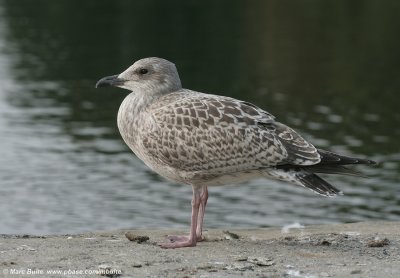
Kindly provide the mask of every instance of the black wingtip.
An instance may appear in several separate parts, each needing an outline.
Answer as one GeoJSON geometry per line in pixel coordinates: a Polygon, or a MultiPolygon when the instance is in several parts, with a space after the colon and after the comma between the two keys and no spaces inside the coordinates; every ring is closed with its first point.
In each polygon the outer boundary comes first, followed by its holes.
{"type": "Polygon", "coordinates": [[[373,165],[377,165],[380,163],[372,160],[368,160],[369,163],[367,163],[373,165]]]}
{"type": "Polygon", "coordinates": [[[318,164],[323,164],[328,165],[326,164],[335,165],[342,165],[359,164],[372,165],[376,165],[377,163],[378,162],[369,159],[365,159],[346,156],[320,149],[318,149],[318,153],[319,153],[321,157],[321,162],[318,164]]]}
{"type": "Polygon", "coordinates": [[[359,158],[352,158],[356,161],[352,164],[364,164],[368,165],[368,164],[372,165],[377,164],[377,162],[373,160],[369,159],[359,158]]]}

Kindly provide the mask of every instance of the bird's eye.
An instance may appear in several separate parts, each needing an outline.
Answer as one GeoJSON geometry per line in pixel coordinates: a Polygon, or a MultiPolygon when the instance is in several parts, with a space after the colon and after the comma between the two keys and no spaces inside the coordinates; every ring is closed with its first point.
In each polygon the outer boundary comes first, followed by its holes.
{"type": "Polygon", "coordinates": [[[139,73],[142,74],[147,74],[148,72],[148,70],[144,68],[143,68],[139,70],[139,73]]]}

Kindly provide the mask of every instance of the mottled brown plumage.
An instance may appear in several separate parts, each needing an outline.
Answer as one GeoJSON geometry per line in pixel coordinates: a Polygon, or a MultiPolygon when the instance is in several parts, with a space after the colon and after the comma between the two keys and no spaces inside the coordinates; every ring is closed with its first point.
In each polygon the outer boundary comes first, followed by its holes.
{"type": "Polygon", "coordinates": [[[177,182],[189,184],[193,186],[193,201],[191,233],[189,237],[172,236],[172,242],[161,245],[166,248],[193,246],[200,240],[204,211],[208,196],[207,186],[235,183],[258,177],[266,177],[285,181],[308,188],[321,195],[333,196],[341,192],[314,173],[358,174],[342,165],[351,164],[372,164],[372,161],[347,157],[317,149],[292,129],[276,120],[271,114],[250,103],[227,97],[202,93],[182,88],[178,73],[173,63],[159,58],[147,58],[138,61],[121,74],[101,79],[96,86],[115,86],[132,90],[122,103],[118,113],[118,126],[123,139],[136,155],[148,166],[161,175],[177,182]]]}

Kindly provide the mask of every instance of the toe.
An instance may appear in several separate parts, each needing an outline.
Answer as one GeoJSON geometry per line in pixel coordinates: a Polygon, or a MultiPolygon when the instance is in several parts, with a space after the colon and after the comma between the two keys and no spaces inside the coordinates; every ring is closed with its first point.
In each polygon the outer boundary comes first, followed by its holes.
{"type": "Polygon", "coordinates": [[[161,243],[158,245],[162,248],[166,249],[170,249],[186,247],[192,247],[196,246],[196,240],[192,241],[188,240],[190,241],[175,242],[169,243],[161,243]]]}
{"type": "Polygon", "coordinates": [[[168,235],[167,238],[169,240],[172,242],[180,242],[189,241],[189,237],[188,236],[176,235],[168,235]]]}

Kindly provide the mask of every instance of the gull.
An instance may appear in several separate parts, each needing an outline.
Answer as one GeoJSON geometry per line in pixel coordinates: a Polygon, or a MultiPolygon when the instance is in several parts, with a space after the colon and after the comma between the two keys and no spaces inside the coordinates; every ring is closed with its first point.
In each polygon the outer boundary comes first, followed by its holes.
{"type": "Polygon", "coordinates": [[[361,174],[345,166],[352,164],[376,164],[371,160],[351,157],[316,148],[288,126],[275,120],[273,115],[251,103],[224,96],[203,93],[182,88],[177,69],[173,63],[161,58],[151,57],[139,60],[120,74],[101,78],[95,88],[112,86],[126,89],[132,92],[123,100],[118,112],[117,123],[122,138],[139,159],[155,172],[168,179],[179,183],[191,185],[193,189],[191,223],[189,236],[168,236],[169,241],[158,244],[163,248],[175,248],[196,246],[197,242],[203,240],[202,231],[205,210],[208,198],[208,186],[239,183],[256,178],[268,178],[287,182],[307,188],[321,195],[330,197],[343,193],[316,174],[343,174],[361,176],[361,174]]]}

